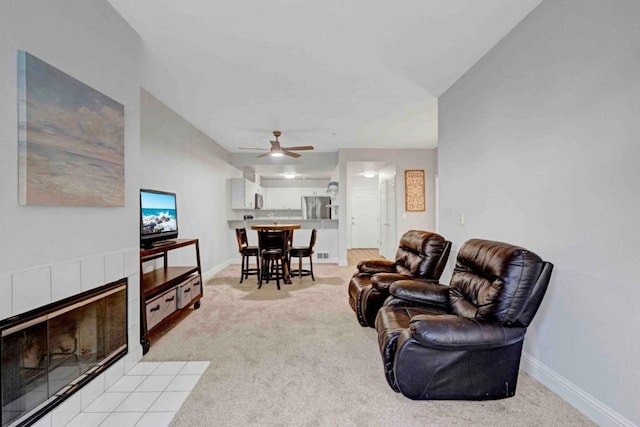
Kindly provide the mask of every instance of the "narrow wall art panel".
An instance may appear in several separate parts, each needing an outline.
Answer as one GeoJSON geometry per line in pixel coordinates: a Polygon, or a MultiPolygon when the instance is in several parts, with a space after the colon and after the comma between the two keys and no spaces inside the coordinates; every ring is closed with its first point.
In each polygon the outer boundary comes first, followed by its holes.
{"type": "Polygon", "coordinates": [[[20,205],[88,206],[115,207],[124,206],[124,106],[112,99],[26,52],[18,50],[18,91],[19,201],[20,205]]]}
{"type": "Polygon", "coordinates": [[[405,207],[407,212],[418,212],[425,211],[425,174],[424,170],[405,170],[405,207]]]}

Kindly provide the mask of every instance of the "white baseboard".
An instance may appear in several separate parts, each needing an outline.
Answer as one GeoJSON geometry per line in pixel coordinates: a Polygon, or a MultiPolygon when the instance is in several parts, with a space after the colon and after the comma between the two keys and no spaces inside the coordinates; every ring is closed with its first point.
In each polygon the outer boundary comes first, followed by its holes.
{"type": "Polygon", "coordinates": [[[210,279],[216,274],[223,269],[230,265],[235,263],[240,264],[240,258],[238,258],[236,263],[234,259],[229,259],[226,261],[222,263],[215,266],[207,271],[202,273],[202,278],[203,282],[205,282],[210,279]]]}
{"type": "Polygon", "coordinates": [[[570,404],[590,418],[600,426],[614,426],[637,427],[637,425],[577,386],[538,360],[523,352],[521,362],[521,368],[531,376],[558,395],[570,404]]]}

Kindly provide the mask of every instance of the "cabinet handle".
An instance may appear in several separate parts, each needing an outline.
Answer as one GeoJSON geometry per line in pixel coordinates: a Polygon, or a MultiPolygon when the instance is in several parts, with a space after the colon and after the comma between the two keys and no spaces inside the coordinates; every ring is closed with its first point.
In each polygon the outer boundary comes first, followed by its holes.
{"type": "Polygon", "coordinates": [[[184,291],[184,293],[190,292],[191,288],[186,288],[184,291]]]}
{"type": "Polygon", "coordinates": [[[175,295],[170,298],[165,300],[165,302],[170,302],[174,300],[175,299],[175,295]]]}
{"type": "Polygon", "coordinates": [[[150,312],[158,311],[160,309],[160,305],[159,304],[154,307],[150,309],[150,312]]]}

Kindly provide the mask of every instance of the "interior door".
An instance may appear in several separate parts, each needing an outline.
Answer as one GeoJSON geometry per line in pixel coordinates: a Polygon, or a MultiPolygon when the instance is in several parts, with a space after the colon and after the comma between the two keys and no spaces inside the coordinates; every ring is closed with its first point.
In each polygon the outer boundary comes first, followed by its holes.
{"type": "Polygon", "coordinates": [[[374,187],[365,188],[361,187],[353,187],[350,192],[351,210],[351,248],[378,248],[379,215],[378,200],[378,190],[374,187]]]}
{"type": "Polygon", "coordinates": [[[379,198],[380,202],[379,207],[380,216],[379,227],[379,254],[386,257],[385,252],[387,244],[387,215],[387,180],[382,180],[384,181],[380,181],[379,188],[379,198]]]}
{"type": "Polygon", "coordinates": [[[379,189],[380,195],[380,242],[379,251],[381,255],[388,259],[393,260],[395,257],[395,253],[397,246],[396,238],[395,189],[395,176],[381,181],[379,189]]]}

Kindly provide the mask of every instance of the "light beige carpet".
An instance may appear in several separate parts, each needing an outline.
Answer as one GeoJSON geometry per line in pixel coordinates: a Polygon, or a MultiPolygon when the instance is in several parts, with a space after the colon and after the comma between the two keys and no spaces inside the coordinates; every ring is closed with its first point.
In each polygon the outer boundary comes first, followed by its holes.
{"type": "Polygon", "coordinates": [[[516,396],[504,400],[480,402],[448,401],[412,401],[392,391],[385,381],[375,330],[360,326],[348,304],[347,283],[354,268],[323,264],[315,266],[316,282],[306,277],[277,291],[273,281],[258,291],[254,275],[239,285],[239,266],[227,267],[205,285],[201,309],[192,311],[153,344],[144,361],[211,360],[210,365],[172,422],[173,426],[199,426],[208,425],[231,426],[453,426],[482,425],[487,426],[592,425],[590,420],[526,374],[521,372],[516,396]]]}

